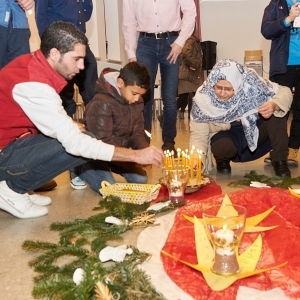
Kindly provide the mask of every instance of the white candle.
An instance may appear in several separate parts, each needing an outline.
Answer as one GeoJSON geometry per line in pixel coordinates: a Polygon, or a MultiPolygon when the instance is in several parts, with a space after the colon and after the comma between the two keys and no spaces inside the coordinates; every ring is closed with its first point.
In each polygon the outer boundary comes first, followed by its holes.
{"type": "Polygon", "coordinates": [[[229,245],[231,244],[235,241],[234,240],[235,235],[233,230],[227,229],[226,225],[224,225],[223,228],[215,232],[215,237],[213,237],[217,240],[222,240],[222,247],[218,247],[216,250],[219,255],[233,255],[234,253],[234,245],[229,245]]]}
{"type": "Polygon", "coordinates": [[[171,184],[170,182],[171,187],[171,191],[170,196],[176,197],[181,196],[183,195],[182,190],[182,183],[179,181],[172,180],[171,184]]]}

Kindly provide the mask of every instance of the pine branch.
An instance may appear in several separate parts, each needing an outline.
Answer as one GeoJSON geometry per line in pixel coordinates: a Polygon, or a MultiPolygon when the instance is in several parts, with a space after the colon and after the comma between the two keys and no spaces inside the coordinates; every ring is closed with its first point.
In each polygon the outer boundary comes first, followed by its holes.
{"type": "Polygon", "coordinates": [[[45,281],[37,282],[34,286],[32,294],[36,299],[57,299],[70,300],[74,300],[74,294],[75,284],[69,279],[63,276],[59,276],[56,280],[52,279],[47,280],[45,281]]]}
{"type": "Polygon", "coordinates": [[[26,240],[22,245],[22,249],[26,251],[33,252],[39,252],[51,250],[57,249],[57,245],[53,243],[44,242],[36,241],[32,241],[26,240]]]}
{"type": "Polygon", "coordinates": [[[58,247],[54,250],[48,252],[39,256],[28,263],[32,267],[34,267],[40,265],[50,265],[54,263],[60,258],[64,257],[65,256],[70,256],[82,258],[86,258],[89,254],[88,250],[85,249],[72,246],[67,246],[69,247],[58,247]]]}
{"type": "Polygon", "coordinates": [[[262,183],[266,183],[269,186],[274,187],[278,187],[280,188],[287,189],[293,185],[300,185],[300,177],[292,178],[286,178],[282,179],[278,177],[269,177],[265,175],[260,175],[255,172],[255,171],[249,171],[251,172],[245,174],[244,179],[234,182],[229,183],[228,186],[232,186],[235,187],[241,185],[246,186],[250,186],[251,181],[257,181],[262,183]]]}
{"type": "Polygon", "coordinates": [[[104,219],[108,216],[115,216],[129,223],[132,219],[145,213],[150,214],[145,210],[150,204],[140,205],[121,202],[119,197],[106,197],[105,201],[99,203],[99,205],[96,209],[100,213],[85,219],[77,219],[73,222],[55,223],[51,224],[51,230],[59,232],[59,241],[57,244],[38,241],[25,241],[22,246],[24,250],[41,254],[28,263],[39,274],[34,278],[35,282],[33,291],[33,295],[36,299],[87,300],[96,300],[96,283],[100,282],[109,288],[114,299],[125,299],[132,300],[137,299],[150,300],[160,300],[165,299],[162,295],[157,292],[150,282],[150,278],[142,271],[138,269],[138,265],[149,258],[149,253],[141,252],[136,248],[132,247],[133,251],[132,255],[128,255],[123,262],[119,263],[110,262],[105,264],[101,263],[98,256],[100,251],[112,240],[121,241],[123,233],[133,228],[128,225],[123,225],[107,224],[104,219]],[[74,272],[77,268],[83,269],[85,275],[78,287],[72,280],[74,272]],[[65,261],[69,262],[61,265],[65,261]]]}

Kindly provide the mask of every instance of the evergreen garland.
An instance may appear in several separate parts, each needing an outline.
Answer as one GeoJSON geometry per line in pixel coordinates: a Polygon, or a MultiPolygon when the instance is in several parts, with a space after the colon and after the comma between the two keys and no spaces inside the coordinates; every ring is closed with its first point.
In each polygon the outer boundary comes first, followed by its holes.
{"type": "Polygon", "coordinates": [[[282,179],[279,177],[269,177],[265,175],[260,175],[258,174],[254,171],[250,171],[250,172],[245,174],[244,179],[229,183],[228,186],[231,186],[236,187],[240,185],[246,186],[250,186],[251,181],[255,181],[259,182],[264,183],[271,187],[277,187],[281,188],[286,189],[294,185],[300,185],[300,177],[292,178],[286,178],[282,179]]]}
{"type": "Polygon", "coordinates": [[[26,240],[22,246],[24,250],[38,255],[28,263],[38,275],[34,277],[34,286],[32,294],[35,299],[75,300],[115,300],[120,299],[136,300],[140,299],[147,300],[167,300],[164,296],[155,290],[151,283],[149,277],[137,266],[149,258],[149,253],[141,252],[136,248],[131,246],[133,254],[127,255],[124,261],[117,263],[113,262],[103,263],[99,261],[99,252],[108,245],[109,241],[122,241],[122,234],[134,227],[129,225],[132,219],[146,213],[155,214],[173,209],[169,207],[155,212],[146,210],[150,203],[140,205],[121,202],[120,198],[115,196],[108,196],[99,202],[99,205],[93,210],[101,212],[86,219],[77,219],[73,222],[57,223],[52,223],[49,229],[59,232],[59,240],[58,244],[46,242],[26,240]],[[73,273],[78,268],[82,268],[86,274],[80,284],[76,285],[73,280],[73,273]],[[105,223],[106,216],[113,216],[123,220],[126,225],[118,225],[105,223]]]}

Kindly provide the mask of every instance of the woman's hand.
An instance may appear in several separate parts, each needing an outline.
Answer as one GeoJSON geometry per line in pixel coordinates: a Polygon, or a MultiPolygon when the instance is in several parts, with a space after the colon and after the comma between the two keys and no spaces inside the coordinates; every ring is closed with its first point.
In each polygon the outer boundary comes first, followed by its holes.
{"type": "Polygon", "coordinates": [[[263,103],[260,107],[259,105],[258,111],[262,116],[263,117],[267,119],[271,117],[273,115],[274,111],[279,109],[278,105],[271,101],[270,101],[263,103]]]}

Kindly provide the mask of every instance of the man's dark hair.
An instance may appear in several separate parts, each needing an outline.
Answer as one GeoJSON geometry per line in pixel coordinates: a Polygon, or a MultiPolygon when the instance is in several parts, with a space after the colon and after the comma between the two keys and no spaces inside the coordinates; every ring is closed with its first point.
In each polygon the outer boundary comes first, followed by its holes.
{"type": "Polygon", "coordinates": [[[143,63],[137,62],[128,62],[120,71],[120,73],[118,77],[122,79],[124,82],[125,86],[131,85],[130,86],[136,85],[142,88],[147,89],[149,88],[150,84],[150,76],[147,68],[143,63]]]}
{"type": "Polygon", "coordinates": [[[78,43],[87,46],[88,44],[88,40],[83,32],[79,30],[76,26],[70,23],[61,21],[57,21],[50,24],[47,28],[42,35],[41,40],[41,50],[45,57],[48,58],[51,48],[55,48],[63,55],[66,53],[74,50],[74,45],[78,43]]]}

